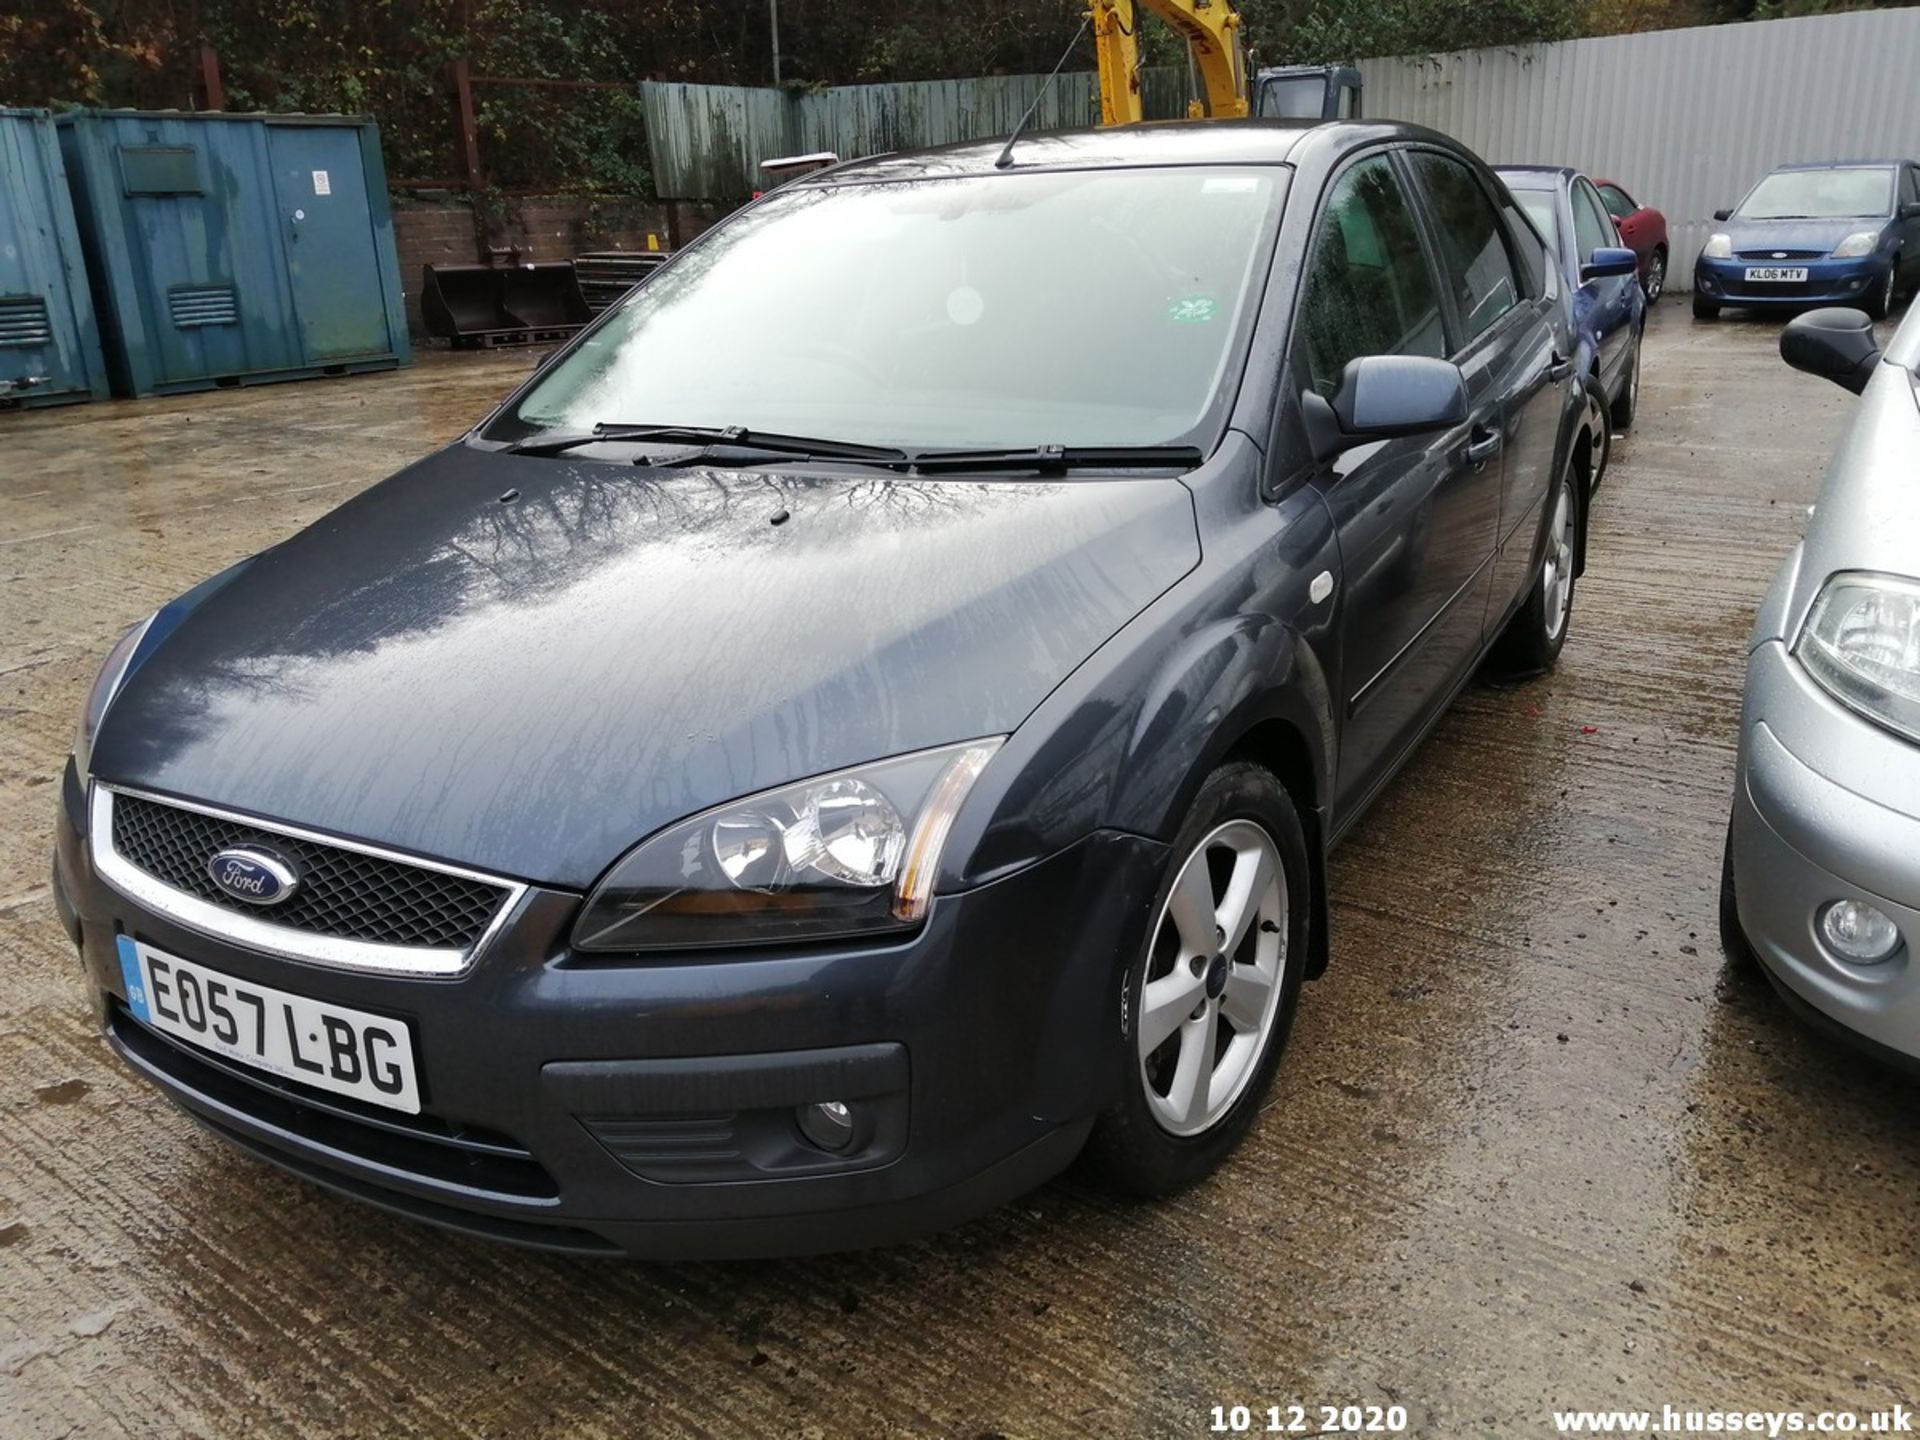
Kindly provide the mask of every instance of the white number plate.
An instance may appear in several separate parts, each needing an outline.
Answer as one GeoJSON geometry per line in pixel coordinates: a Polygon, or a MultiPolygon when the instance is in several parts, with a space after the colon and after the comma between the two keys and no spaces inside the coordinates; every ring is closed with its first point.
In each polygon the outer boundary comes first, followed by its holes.
{"type": "Polygon", "coordinates": [[[1807,278],[1808,272],[1806,267],[1746,267],[1744,274],[1745,280],[1749,282],[1804,282],[1807,278]]]}
{"type": "Polygon", "coordinates": [[[141,1022],[226,1057],[269,1073],[376,1105],[416,1114],[420,1109],[410,1029],[402,1022],[242,981],[121,936],[118,945],[129,1008],[141,1022]]]}

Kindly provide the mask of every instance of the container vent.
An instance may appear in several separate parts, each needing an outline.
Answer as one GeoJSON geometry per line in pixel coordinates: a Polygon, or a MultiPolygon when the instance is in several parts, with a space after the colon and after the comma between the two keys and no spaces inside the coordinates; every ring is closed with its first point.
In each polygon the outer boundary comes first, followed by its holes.
{"type": "Polygon", "coordinates": [[[38,296],[0,296],[0,347],[40,347],[50,345],[53,338],[45,298],[38,296]]]}
{"type": "Polygon", "coordinates": [[[172,321],[178,328],[193,328],[216,325],[232,325],[238,322],[237,300],[232,286],[211,286],[177,288],[169,292],[169,303],[172,321]]]}

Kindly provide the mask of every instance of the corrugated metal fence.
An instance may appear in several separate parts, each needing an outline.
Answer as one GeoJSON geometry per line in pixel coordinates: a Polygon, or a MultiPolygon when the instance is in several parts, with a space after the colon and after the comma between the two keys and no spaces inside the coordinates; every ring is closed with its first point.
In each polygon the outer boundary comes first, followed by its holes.
{"type": "MultiPolygon", "coordinates": [[[[651,82],[641,85],[656,193],[668,199],[742,200],[764,185],[759,162],[780,156],[825,151],[851,158],[1009,133],[1039,90],[1045,76],[1021,75],[938,81],[834,87],[811,91],[651,82]]],[[[1034,130],[1093,125],[1100,116],[1094,76],[1089,72],[1061,73],[1035,115],[1034,130]]],[[[1147,114],[1154,119],[1185,115],[1189,82],[1183,67],[1146,69],[1143,78],[1147,114]]]]}
{"type": "Polygon", "coordinates": [[[1871,11],[1362,62],[1368,114],[1422,123],[1455,136],[1493,163],[1565,163],[1619,181],[1638,201],[1664,210],[1671,230],[1671,287],[1689,288],[1694,257],[1713,227],[1712,211],[1736,204],[1751,184],[1774,165],[1801,160],[1920,157],[1920,8],[1871,11]]]}

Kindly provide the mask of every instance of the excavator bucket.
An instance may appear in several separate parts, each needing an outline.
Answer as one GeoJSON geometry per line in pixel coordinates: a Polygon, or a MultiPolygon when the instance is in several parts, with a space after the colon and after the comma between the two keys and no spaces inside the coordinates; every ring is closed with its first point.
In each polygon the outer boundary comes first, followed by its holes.
{"type": "Polygon", "coordinates": [[[424,266],[421,304],[428,331],[462,348],[548,342],[570,335],[592,318],[570,261],[530,263],[500,268],[476,264],[424,266]]]}

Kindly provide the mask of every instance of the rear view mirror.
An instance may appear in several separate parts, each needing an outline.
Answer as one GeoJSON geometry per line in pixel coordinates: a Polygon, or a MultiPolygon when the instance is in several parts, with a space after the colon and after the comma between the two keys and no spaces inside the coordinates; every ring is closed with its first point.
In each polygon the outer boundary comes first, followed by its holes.
{"type": "Polygon", "coordinates": [[[1635,252],[1629,248],[1601,246],[1594,249],[1581,269],[1580,277],[1583,282],[1595,279],[1636,274],[1638,269],[1638,258],[1635,252]]]}
{"type": "Polygon", "coordinates": [[[1907,220],[1920,218],[1920,201],[1904,202],[1899,209],[1900,218],[1907,220]]]}
{"type": "Polygon", "coordinates": [[[1730,219],[1731,215],[1730,209],[1722,209],[1714,210],[1713,215],[1714,220],[1720,222],[1724,222],[1730,219]]]}
{"type": "Polygon", "coordinates": [[[1376,355],[1357,358],[1347,364],[1339,387],[1331,402],[1313,391],[1303,397],[1303,409],[1316,458],[1326,460],[1361,443],[1427,433],[1463,422],[1466,415],[1465,381],[1458,367],[1447,361],[1424,357],[1376,355]]]}
{"type": "Polygon", "coordinates": [[[1859,309],[1822,308],[1797,316],[1783,328],[1779,348],[1783,359],[1795,369],[1826,378],[1857,394],[1864,390],[1881,355],[1870,318],[1859,309]]]}

